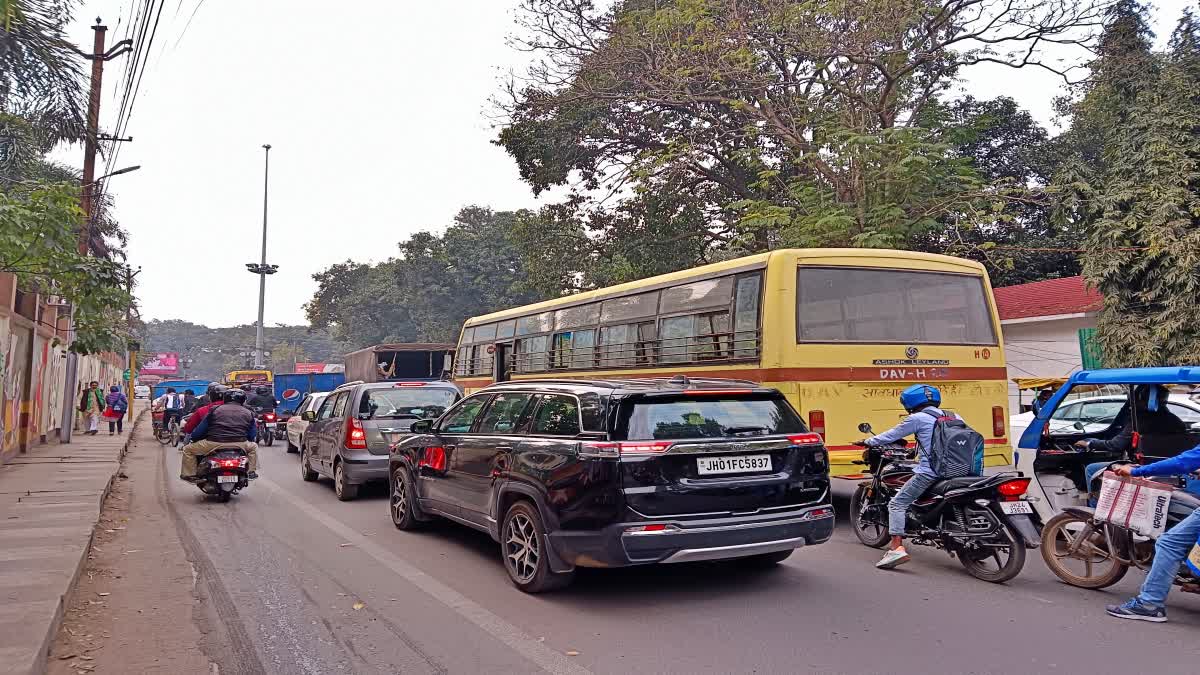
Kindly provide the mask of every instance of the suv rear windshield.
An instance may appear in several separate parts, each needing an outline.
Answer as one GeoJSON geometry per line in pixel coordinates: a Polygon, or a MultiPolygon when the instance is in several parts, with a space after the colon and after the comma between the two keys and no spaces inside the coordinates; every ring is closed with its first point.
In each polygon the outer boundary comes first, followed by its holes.
{"type": "Polygon", "coordinates": [[[624,411],[627,440],[678,439],[802,433],[807,430],[800,418],[785,400],[777,396],[768,395],[748,396],[744,395],[724,396],[707,395],[698,397],[660,398],[636,399],[624,411]]]}
{"type": "Polygon", "coordinates": [[[431,387],[400,387],[387,389],[370,389],[365,392],[360,403],[359,414],[370,419],[422,418],[431,419],[439,417],[457,398],[456,393],[450,389],[431,387]]]}

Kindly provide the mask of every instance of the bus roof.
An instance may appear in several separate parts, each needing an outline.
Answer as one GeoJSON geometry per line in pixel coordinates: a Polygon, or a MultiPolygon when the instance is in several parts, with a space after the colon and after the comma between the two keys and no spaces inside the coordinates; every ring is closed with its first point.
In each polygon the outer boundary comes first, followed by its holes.
{"type": "Polygon", "coordinates": [[[1200,366],[1183,366],[1179,367],[1155,367],[1090,370],[1076,372],[1069,378],[1069,384],[1200,384],[1200,366]]]}
{"type": "Polygon", "coordinates": [[[915,260],[954,265],[984,274],[984,265],[972,260],[937,254],[889,249],[845,248],[813,248],[809,249],[781,249],[730,260],[718,262],[554,299],[517,307],[469,318],[464,325],[468,327],[497,320],[511,318],[610,297],[688,281],[694,277],[715,276],[724,272],[733,273],[765,268],[772,258],[791,256],[798,259],[839,257],[848,258],[892,258],[902,260],[915,260]]]}

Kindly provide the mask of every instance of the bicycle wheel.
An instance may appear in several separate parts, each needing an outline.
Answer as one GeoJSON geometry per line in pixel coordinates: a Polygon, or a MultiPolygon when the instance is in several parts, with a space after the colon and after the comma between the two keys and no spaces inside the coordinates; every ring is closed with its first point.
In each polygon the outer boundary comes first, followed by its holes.
{"type": "Polygon", "coordinates": [[[172,420],[170,427],[170,443],[172,447],[178,447],[180,440],[180,425],[176,420],[172,420]]]}
{"type": "Polygon", "coordinates": [[[165,445],[170,444],[171,438],[171,434],[170,429],[166,426],[160,425],[155,432],[155,436],[159,443],[165,445]]]}

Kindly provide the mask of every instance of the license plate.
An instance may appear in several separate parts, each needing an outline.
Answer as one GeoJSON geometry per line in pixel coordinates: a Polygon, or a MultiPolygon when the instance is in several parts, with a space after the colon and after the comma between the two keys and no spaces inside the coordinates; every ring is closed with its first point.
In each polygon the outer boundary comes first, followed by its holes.
{"type": "Polygon", "coordinates": [[[1002,512],[1008,515],[1032,515],[1034,512],[1031,504],[1026,501],[1014,501],[1010,502],[999,502],[1002,512]]]}
{"type": "Polygon", "coordinates": [[[769,471],[772,467],[770,455],[746,455],[742,456],[728,456],[702,457],[697,459],[698,475],[743,473],[769,471]]]}
{"type": "Polygon", "coordinates": [[[217,476],[217,483],[236,483],[238,480],[238,476],[234,474],[223,474],[217,476]]]}
{"type": "Polygon", "coordinates": [[[265,428],[270,429],[275,429],[276,425],[276,423],[272,422],[268,422],[264,423],[265,428]]]}

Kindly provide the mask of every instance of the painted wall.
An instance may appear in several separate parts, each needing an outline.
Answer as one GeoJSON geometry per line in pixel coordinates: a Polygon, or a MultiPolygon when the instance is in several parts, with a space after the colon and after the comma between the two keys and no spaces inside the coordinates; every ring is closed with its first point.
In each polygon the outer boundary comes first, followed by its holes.
{"type": "MultiPolygon", "coordinates": [[[[1018,413],[1018,390],[1010,379],[1024,377],[1065,377],[1082,368],[1082,358],[1080,354],[1078,331],[1084,328],[1095,328],[1095,317],[1078,318],[1047,321],[1028,321],[1020,323],[1003,323],[1003,332],[1009,379],[1009,408],[1012,414],[1018,413]]],[[[1028,404],[1033,394],[1027,391],[1022,398],[1028,404]]]]}

